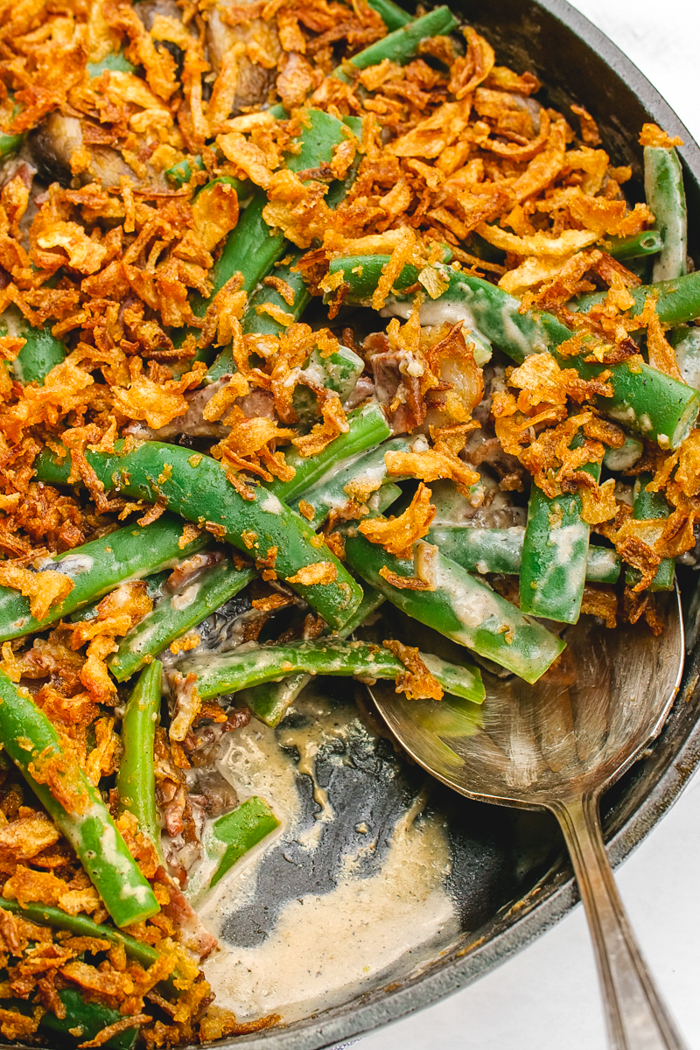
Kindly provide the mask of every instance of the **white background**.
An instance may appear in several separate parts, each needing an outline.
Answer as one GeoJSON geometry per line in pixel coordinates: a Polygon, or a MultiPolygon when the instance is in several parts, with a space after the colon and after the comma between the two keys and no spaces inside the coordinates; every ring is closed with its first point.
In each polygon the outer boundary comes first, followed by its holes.
{"type": "MultiPolygon", "coordinates": [[[[537,1050],[604,1050],[606,1043],[593,959],[582,909],[579,905],[565,920],[523,952],[474,985],[435,1006],[364,1039],[356,1050],[537,1050]]],[[[697,776],[675,807],[632,856],[617,871],[618,884],[645,955],[691,1049],[700,1050],[700,780],[697,776]]],[[[700,141],[700,0],[572,0],[573,4],[611,38],[639,66],[696,137],[700,141]]]]}

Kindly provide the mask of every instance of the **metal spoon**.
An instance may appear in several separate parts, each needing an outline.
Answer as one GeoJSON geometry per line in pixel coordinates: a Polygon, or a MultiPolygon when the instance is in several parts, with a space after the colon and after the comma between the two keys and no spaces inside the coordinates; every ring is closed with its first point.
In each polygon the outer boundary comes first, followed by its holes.
{"type": "Polygon", "coordinates": [[[603,842],[598,803],[604,790],[626,770],[661,729],[679,688],[683,664],[683,631],[679,596],[669,596],[667,629],[657,639],[642,625],[602,631],[589,616],[566,632],[567,649],[558,665],[533,687],[515,678],[504,680],[485,674],[487,696],[482,708],[449,699],[440,702],[407,700],[379,682],[370,690],[377,707],[404,749],[431,774],[466,797],[516,807],[549,809],[558,819],[566,841],[589,922],[605,1004],[610,1043],[614,1050],[683,1050],[684,1044],[646,968],[618,894],[603,842]]]}

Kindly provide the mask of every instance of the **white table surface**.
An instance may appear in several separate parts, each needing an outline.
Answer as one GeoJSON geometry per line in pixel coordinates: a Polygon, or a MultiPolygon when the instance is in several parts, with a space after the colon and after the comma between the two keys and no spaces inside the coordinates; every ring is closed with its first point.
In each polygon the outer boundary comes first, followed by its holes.
{"type": "MultiPolygon", "coordinates": [[[[606,1043],[593,958],[583,912],[580,905],[565,920],[525,950],[470,987],[435,1006],[362,1040],[357,1050],[544,1050],[604,1050],[606,1043]]],[[[700,1049],[700,778],[696,777],[672,810],[630,858],[617,869],[618,884],[643,951],[691,1050],[700,1049]]],[[[639,66],[700,142],[700,0],[570,0],[639,66]]]]}

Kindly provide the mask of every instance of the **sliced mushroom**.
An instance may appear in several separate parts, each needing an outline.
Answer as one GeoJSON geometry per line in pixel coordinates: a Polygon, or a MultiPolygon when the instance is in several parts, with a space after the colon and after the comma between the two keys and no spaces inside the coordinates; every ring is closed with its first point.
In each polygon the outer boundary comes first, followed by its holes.
{"type": "Polygon", "coordinates": [[[258,107],[266,103],[269,91],[274,85],[278,71],[277,62],[281,56],[278,36],[273,24],[260,18],[254,18],[232,26],[224,19],[227,8],[246,6],[231,0],[218,0],[217,4],[210,9],[206,38],[209,60],[215,72],[219,74],[226,63],[231,61],[231,52],[238,44],[240,53],[236,55],[237,75],[235,94],[230,115],[235,116],[248,107],[258,107]],[[250,58],[251,48],[269,55],[275,60],[271,69],[250,58]]]}

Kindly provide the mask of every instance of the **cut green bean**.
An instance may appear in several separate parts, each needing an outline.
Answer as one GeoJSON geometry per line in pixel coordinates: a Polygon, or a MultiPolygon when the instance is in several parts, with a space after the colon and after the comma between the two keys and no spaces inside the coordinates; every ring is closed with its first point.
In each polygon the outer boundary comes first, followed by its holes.
{"type": "Polygon", "coordinates": [[[416,439],[398,437],[353,458],[350,462],[335,464],[329,475],[301,493],[299,500],[295,499],[290,501],[296,510],[300,500],[313,507],[314,515],[310,520],[313,528],[319,528],[332,511],[340,511],[354,498],[363,503],[372,491],[377,491],[386,481],[388,476],[385,461],[386,452],[409,451],[416,439]]]}
{"type": "Polygon", "coordinates": [[[86,69],[88,74],[91,78],[96,78],[105,70],[117,72],[134,73],[137,68],[126,57],[122,51],[110,52],[98,62],[94,63],[87,63],[86,69]]]}
{"type": "Polygon", "coordinates": [[[279,826],[279,821],[264,801],[254,795],[232,811],[214,821],[206,843],[209,856],[220,861],[210,883],[212,889],[238,860],[279,826]]]}
{"type": "Polygon", "coordinates": [[[165,170],[165,176],[179,188],[189,183],[195,173],[204,170],[205,165],[201,155],[197,155],[186,158],[165,170]]]}
{"type": "MultiPolygon", "coordinates": [[[[162,502],[172,511],[215,532],[216,536],[274,567],[277,576],[285,580],[333,627],[340,627],[351,617],[362,599],[362,590],[332,553],[304,520],[289,510],[274,493],[260,486],[248,488],[249,498],[240,493],[228,479],[225,467],[210,457],[181,447],[158,442],[145,442],[127,452],[102,453],[86,451],[87,460],[106,489],[120,492],[149,503],[162,502]]],[[[36,461],[37,477],[55,484],[67,484],[70,473],[69,457],[59,460],[50,450],[44,450],[36,461]]]]}
{"type": "Polygon", "coordinates": [[[341,345],[338,350],[324,358],[318,349],[314,350],[305,363],[299,377],[299,382],[294,391],[292,404],[295,412],[304,426],[311,426],[318,418],[318,398],[313,388],[336,392],[342,404],[351,396],[364,369],[364,361],[351,349],[341,345]],[[302,379],[307,379],[313,386],[305,386],[302,379]]]}
{"type": "Polygon", "coordinates": [[[26,137],[26,133],[21,133],[16,135],[0,134],[0,158],[4,158],[9,157],[17,153],[21,147],[26,137]]]}
{"type": "Polygon", "coordinates": [[[157,808],[154,758],[155,732],[160,713],[162,666],[159,660],[153,660],[142,673],[127,703],[122,721],[121,735],[124,752],[115,777],[119,812],[129,812],[136,818],[140,831],[148,837],[159,853],[161,834],[157,808]]]}
{"type": "MultiPolygon", "coordinates": [[[[285,645],[263,646],[245,650],[238,649],[226,654],[185,661],[178,669],[185,675],[194,672],[197,676],[196,689],[203,700],[232,693],[263,683],[277,680],[287,674],[307,674],[394,680],[406,672],[406,667],[389,649],[364,642],[348,642],[330,637],[308,642],[293,642],[285,645]]],[[[445,692],[479,703],[484,699],[484,689],[478,667],[451,664],[431,654],[421,653],[420,657],[445,692]]]]}
{"type": "MultiPolygon", "coordinates": [[[[148,598],[154,601],[161,597],[161,590],[163,585],[171,575],[172,569],[170,568],[145,577],[144,582],[146,586],[146,594],[148,598]]],[[[98,599],[79,609],[70,614],[67,618],[70,622],[76,623],[89,621],[97,615],[100,599],[98,599]]]]}
{"type": "MultiPolygon", "coordinates": [[[[47,1030],[54,1039],[58,1037],[61,1046],[84,1043],[92,1040],[108,1026],[124,1020],[123,1015],[117,1010],[107,1006],[96,1000],[88,1000],[75,988],[61,988],[57,993],[65,1011],[65,1016],[60,1019],[52,1009],[42,1014],[39,1026],[39,1032],[47,1030]]],[[[139,1028],[138,1024],[113,1036],[105,1042],[100,1044],[105,1050],[131,1050],[135,1043],[139,1028]]],[[[11,1005],[16,1006],[14,999],[11,1005]]]]}
{"type": "MultiPolygon", "coordinates": [[[[182,520],[165,513],[156,521],[143,527],[136,524],[125,527],[46,561],[42,568],[60,572],[73,580],[73,588],[64,600],[51,607],[47,615],[40,620],[31,615],[29,599],[13,588],[0,587],[0,641],[17,638],[51,624],[103,596],[125,581],[137,579],[167,567],[173,567],[182,559],[198,551],[212,541],[206,532],[185,543],[182,520]]],[[[70,459],[68,455],[60,472],[61,482],[66,481],[70,468],[70,459]]]]}
{"type": "Polygon", "coordinates": [[[161,953],[150,945],[106,924],[98,924],[83,914],[72,915],[58,908],[36,903],[21,905],[15,900],[0,897],[0,908],[4,910],[20,916],[38,925],[49,926],[55,929],[66,931],[77,937],[97,938],[108,941],[112,944],[123,946],[128,957],[133,959],[147,969],[160,959],[161,953]]]}
{"type": "MultiPolygon", "coordinates": [[[[242,320],[242,328],[245,333],[281,335],[291,323],[298,322],[311,298],[306,283],[298,269],[298,263],[307,250],[297,249],[287,242],[288,253],[282,261],[271,265],[266,273],[260,275],[264,282],[251,295],[242,320]],[[267,278],[275,278],[287,285],[286,296],[294,295],[291,305],[278,289],[264,283],[267,278]]],[[[360,156],[359,152],[344,180],[337,180],[330,185],[326,197],[326,204],[333,209],[345,198],[355,178],[360,156]]],[[[227,347],[220,353],[207,373],[204,382],[214,382],[223,376],[236,370],[231,348],[227,347]]],[[[361,143],[363,134],[362,118],[348,116],[343,118],[343,122],[361,143]]]]}
{"type": "Polygon", "coordinates": [[[227,185],[233,188],[239,202],[251,196],[255,186],[248,180],[242,180],[232,176],[217,176],[200,188],[195,195],[194,201],[198,203],[202,202],[206,205],[207,198],[213,194],[218,184],[227,185]]]}
{"type": "MultiPolygon", "coordinates": [[[[267,194],[259,189],[240,217],[236,228],[229,234],[220,256],[211,272],[212,290],[209,300],[198,296],[193,302],[193,311],[199,316],[203,316],[211,299],[237,271],[243,275],[243,290],[251,292],[276,260],[281,256],[288,242],[281,231],[273,231],[264,220],[262,213],[268,202],[267,194]]],[[[330,163],[335,148],[351,134],[347,126],[336,118],[320,110],[309,109],[304,113],[307,123],[298,140],[299,152],[285,155],[286,168],[297,173],[312,170],[324,162],[330,163]]]]}
{"type": "Polygon", "coordinates": [[[390,32],[399,29],[412,21],[414,17],[398,5],[391,0],[368,0],[369,6],[375,10],[381,17],[390,32]]]}
{"type": "Polygon", "coordinates": [[[386,59],[399,63],[406,62],[416,54],[420,44],[424,39],[435,36],[448,34],[458,27],[458,22],[446,6],[442,6],[431,11],[427,14],[404,25],[352,57],[333,73],[342,80],[349,80],[348,70],[353,68],[360,70],[377,65],[386,59]]]}
{"type": "Polygon", "coordinates": [[[684,381],[693,387],[698,388],[700,381],[700,327],[681,327],[674,330],[669,337],[671,343],[674,347],[677,363],[684,381]]]}
{"type": "Polygon", "coordinates": [[[66,345],[53,335],[49,323],[36,329],[31,326],[15,307],[11,306],[0,319],[0,334],[16,336],[24,339],[25,343],[15,360],[11,363],[10,368],[15,379],[24,385],[31,383],[43,384],[44,379],[53,368],[64,361],[67,354],[66,345]]]}
{"type": "Polygon", "coordinates": [[[623,262],[658,254],[664,245],[661,234],[657,229],[652,229],[624,238],[610,238],[608,244],[607,251],[613,258],[623,262]]]}
{"type": "MultiPolygon", "coordinates": [[[[241,323],[242,330],[246,335],[251,333],[280,336],[292,322],[297,322],[311,299],[310,293],[301,273],[295,269],[305,250],[293,250],[282,262],[273,264],[260,287],[250,296],[241,323]],[[264,284],[268,276],[281,281],[287,286],[285,292],[294,301],[290,304],[277,288],[264,284]]],[[[220,352],[206,374],[205,382],[211,383],[237,371],[230,345],[220,352]]]]}
{"type": "Polygon", "coordinates": [[[286,503],[290,503],[319,480],[332,468],[348,458],[375,446],[392,434],[382,409],[376,401],[370,401],[347,414],[349,429],[330,442],[320,453],[311,457],[303,457],[296,451],[286,452],[286,462],[296,470],[293,480],[285,482],[277,480],[265,486],[286,503]]]}
{"type": "MultiPolygon", "coordinates": [[[[438,546],[443,554],[460,565],[468,571],[482,574],[495,573],[513,575],[520,573],[525,529],[521,526],[506,528],[483,528],[466,525],[439,525],[431,528],[427,536],[428,541],[438,546]]],[[[619,579],[621,561],[614,549],[589,545],[586,569],[586,581],[613,584],[619,579]]]]}
{"type": "Polygon", "coordinates": [[[88,780],[76,761],[64,750],[55,728],[26,692],[14,685],[7,675],[0,671],[0,741],[39,800],[74,849],[116,925],[125,926],[142,921],[161,910],[151,887],[138,868],[99,793],[88,780]]]}
{"type": "MultiPolygon", "coordinates": [[[[655,299],[656,310],[662,325],[675,326],[688,323],[700,318],[700,270],[674,279],[628,289],[635,303],[630,311],[633,315],[641,313],[649,295],[655,299]]],[[[596,292],[571,301],[567,306],[572,310],[586,313],[605,300],[607,292],[596,292]]]]}
{"type": "MultiPolygon", "coordinates": [[[[663,493],[647,491],[647,486],[652,480],[652,474],[640,474],[635,481],[635,494],[632,517],[636,520],[652,520],[667,519],[670,514],[670,507],[663,493]]],[[[655,576],[648,589],[652,591],[668,591],[673,590],[675,583],[675,558],[665,558],[660,562],[655,576]]],[[[626,586],[633,587],[641,581],[641,573],[636,568],[628,567],[625,576],[626,586]]]]}
{"type": "MultiPolygon", "coordinates": [[[[549,351],[563,367],[574,368],[587,381],[607,371],[613,391],[612,397],[598,397],[595,402],[605,414],[657,442],[664,448],[676,448],[693,428],[700,406],[700,392],[643,363],[600,365],[585,362],[585,349],[578,355],[561,357],[556,348],[571,338],[574,333],[551,314],[522,311],[520,301],[485,281],[460,271],[439,265],[434,268],[447,284],[446,292],[437,301],[428,301],[421,306],[421,320],[424,324],[463,320],[469,328],[478,331],[520,364],[531,352],[549,351]]],[[[344,302],[366,302],[377,285],[383,268],[390,259],[385,256],[367,256],[332,260],[330,274],[340,273],[348,287],[344,302]]],[[[659,294],[659,315],[663,323],[680,323],[691,318],[686,316],[689,301],[696,301],[691,311],[700,314],[700,272],[651,288],[659,294]]],[[[406,265],[394,284],[395,295],[384,307],[389,312],[403,313],[408,309],[404,292],[419,279],[416,266],[406,265]]],[[[642,308],[646,297],[644,288],[631,292],[642,308]]]]}
{"type": "MultiPolygon", "coordinates": [[[[312,675],[303,672],[286,676],[282,680],[263,683],[244,691],[241,698],[257,718],[272,727],[278,725],[291,705],[311,679],[312,675]]],[[[344,640],[350,637],[355,630],[384,603],[384,596],[368,585],[365,589],[362,602],[352,619],[334,636],[344,640]]]]}
{"type": "Polygon", "coordinates": [[[305,250],[295,249],[279,263],[274,265],[266,276],[282,282],[290,289],[286,293],[290,299],[293,295],[293,302],[289,303],[275,287],[264,284],[250,297],[242,322],[243,333],[251,333],[281,335],[287,326],[274,318],[278,310],[294,321],[298,321],[311,299],[311,295],[300,271],[296,268],[305,250]]]}
{"type": "Polygon", "coordinates": [[[537,681],[563,650],[564,643],[537,623],[524,616],[510,603],[430,545],[419,541],[415,546],[417,560],[424,560],[432,589],[414,590],[409,586],[395,586],[381,574],[382,570],[396,577],[416,578],[414,561],[396,558],[370,542],[354,527],[346,529],[345,548],[348,564],[368,583],[408,615],[516,674],[530,683],[537,681]]]}
{"type": "Polygon", "coordinates": [[[227,556],[204,571],[198,579],[184,586],[183,590],[162,599],[151,612],[121,640],[118,650],[108,661],[109,668],[119,683],[127,680],[157,654],[164,650],[185,633],[199,624],[250,583],[258,575],[253,568],[237,568],[232,558],[227,556]]]}
{"type": "Polygon", "coordinates": [[[647,203],[653,214],[662,239],[662,248],[654,264],[653,277],[654,282],[673,280],[687,273],[687,210],[681,163],[675,149],[645,146],[644,154],[645,194],[647,203]]]}
{"type": "MultiPolygon", "coordinates": [[[[520,577],[520,607],[524,613],[564,623],[576,623],[579,619],[586,579],[590,527],[582,518],[582,500],[580,495],[564,493],[550,498],[533,482],[530,494],[527,523],[524,537],[520,577]]],[[[590,464],[580,467],[597,481],[600,475],[600,464],[590,464]]]]}

